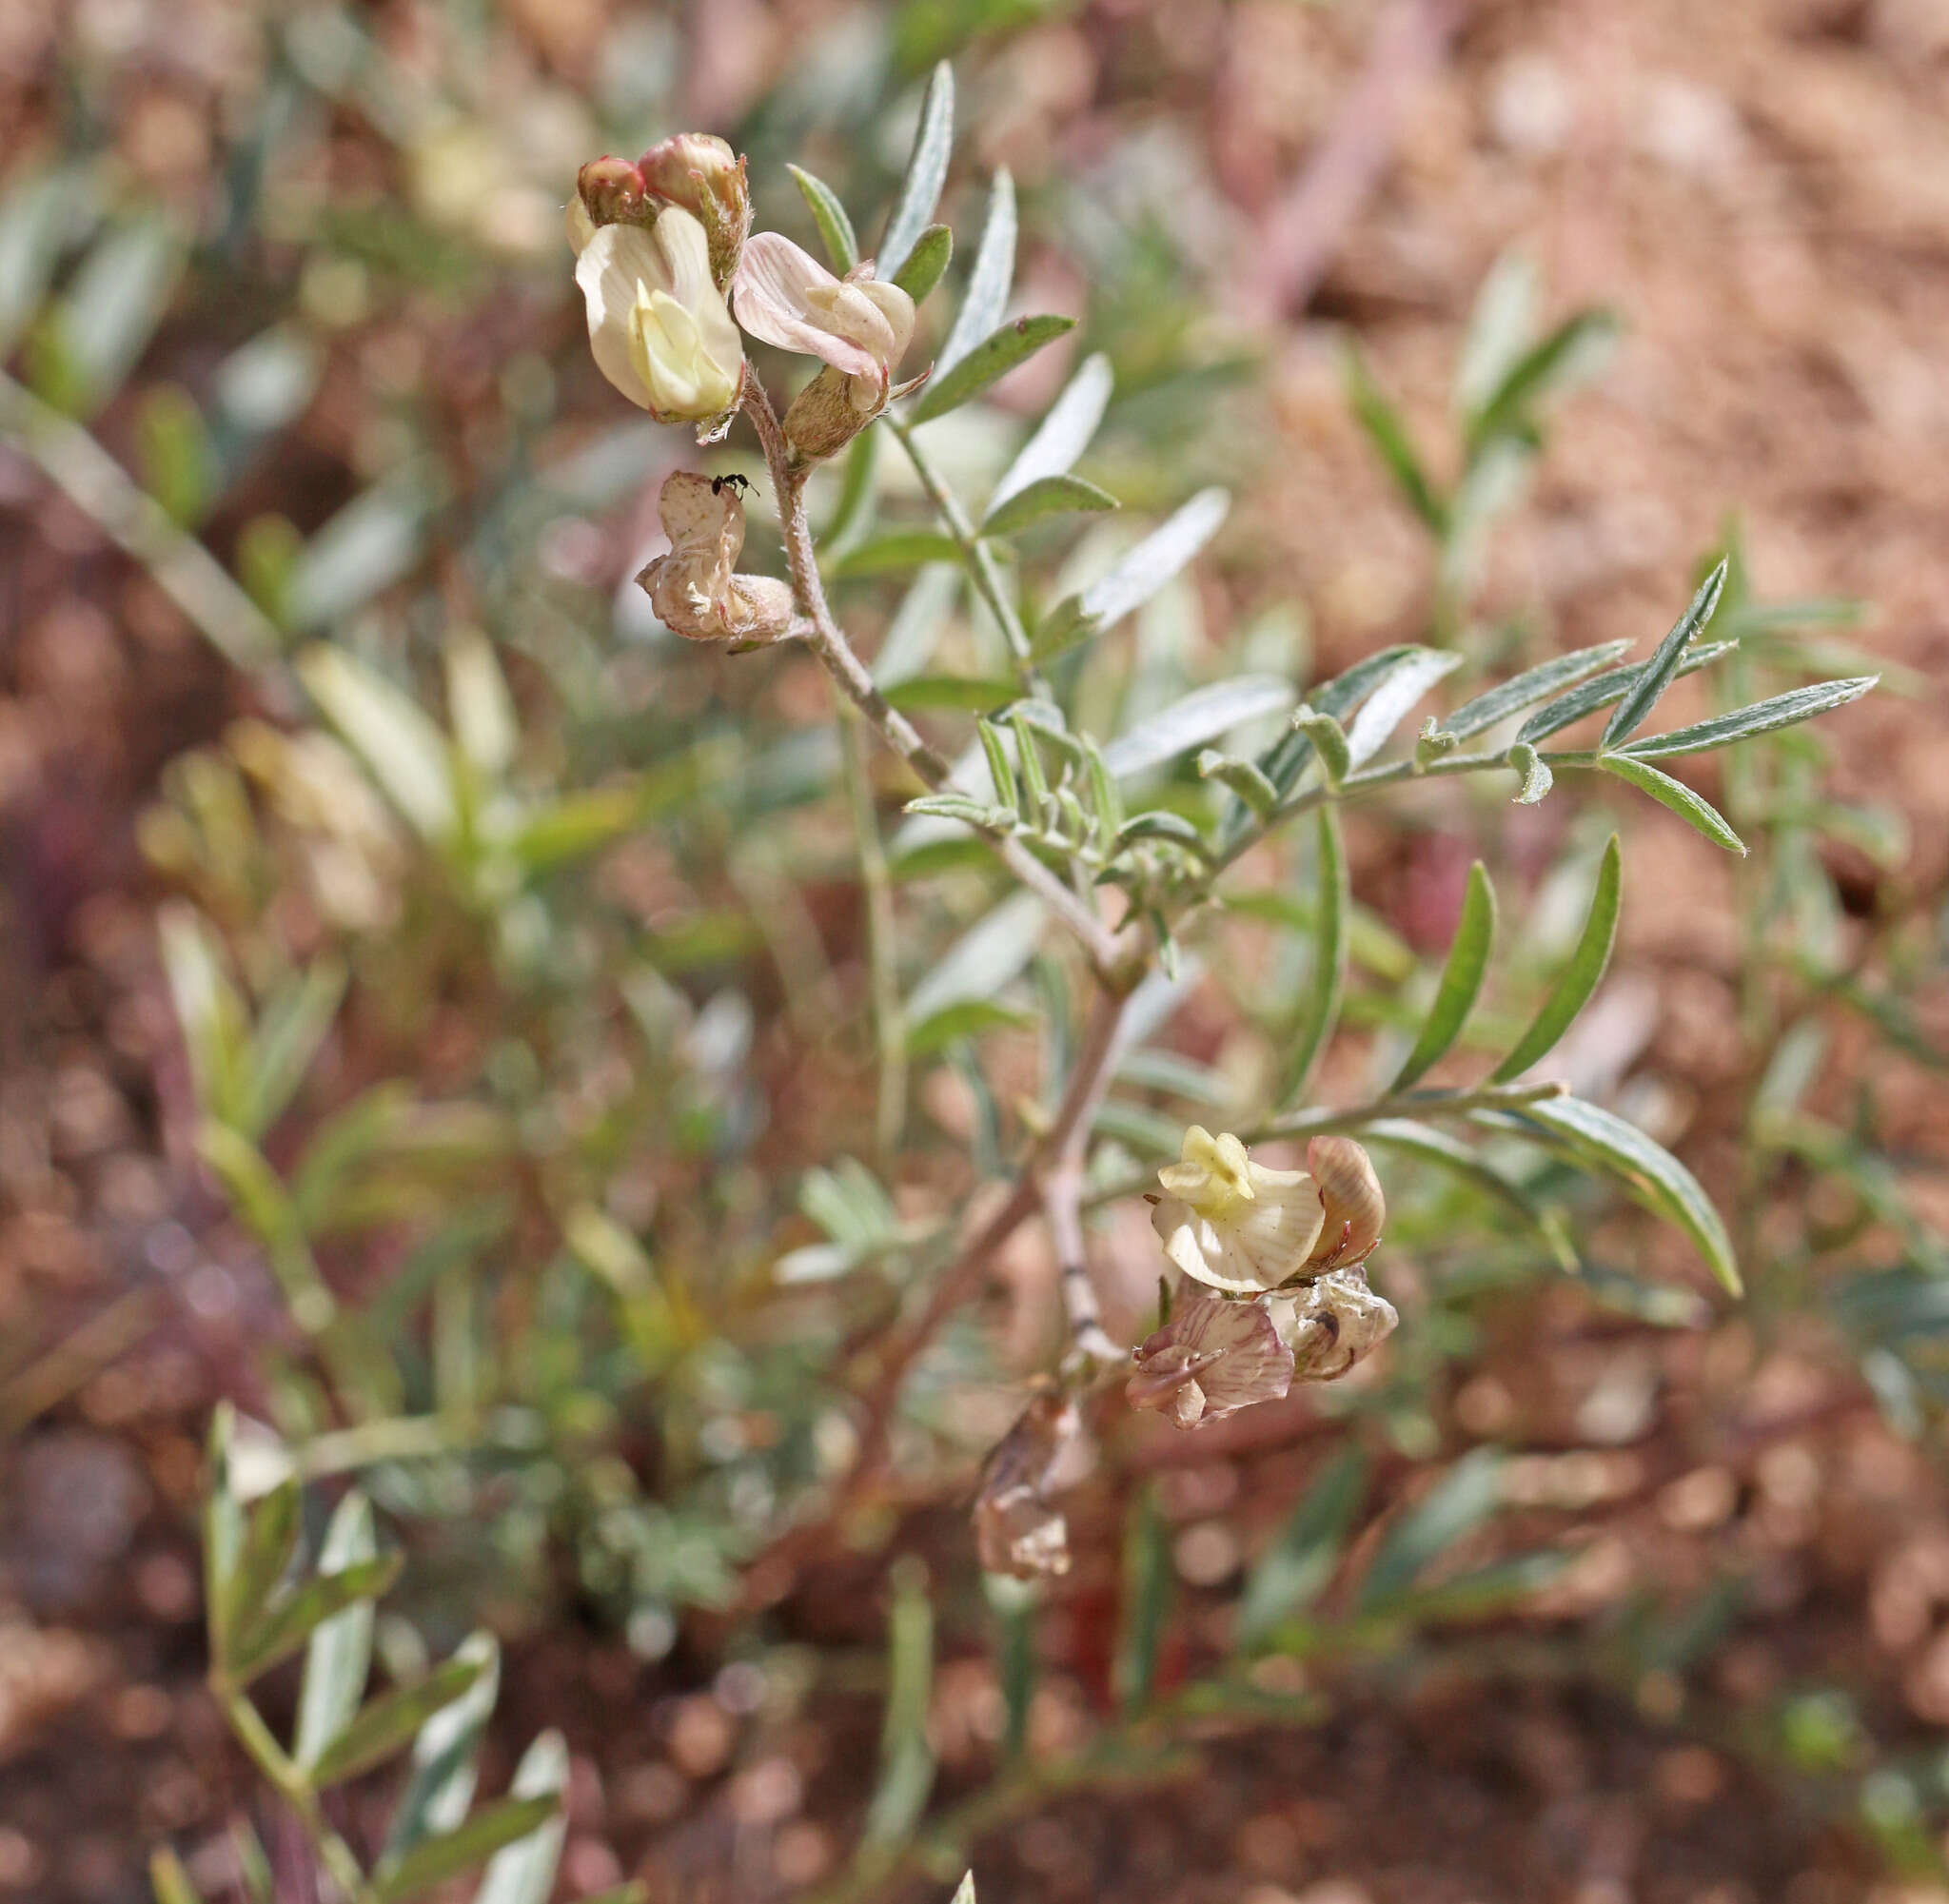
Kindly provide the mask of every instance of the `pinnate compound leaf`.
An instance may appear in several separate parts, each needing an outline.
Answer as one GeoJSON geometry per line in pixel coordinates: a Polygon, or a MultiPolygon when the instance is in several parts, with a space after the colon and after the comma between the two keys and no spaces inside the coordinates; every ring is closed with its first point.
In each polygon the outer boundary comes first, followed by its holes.
{"type": "Polygon", "coordinates": [[[1118,500],[1094,484],[1068,473],[1040,478],[994,505],[981,526],[982,535],[1012,536],[1037,522],[1061,514],[1112,512],[1119,507],[1118,500]]]}
{"type": "Polygon", "coordinates": [[[906,173],[876,256],[876,271],[881,278],[896,277],[932,220],[946,178],[954,137],[955,88],[951,66],[944,60],[937,64],[929,81],[906,173]]]}
{"type": "Polygon", "coordinates": [[[1535,1019],[1490,1076],[1493,1083],[1511,1081],[1541,1060],[1569,1029],[1601,984],[1608,965],[1621,911],[1622,869],[1619,836],[1613,833],[1603,854],[1593,896],[1578,944],[1535,1019]]]}
{"type": "Polygon", "coordinates": [[[1478,1448],[1462,1457],[1417,1504],[1404,1513],[1385,1537],[1362,1584],[1358,1602],[1361,1612],[1374,1612],[1402,1598],[1439,1558],[1494,1513],[1502,1501],[1502,1457],[1496,1449],[1478,1448]]]}
{"type": "Polygon", "coordinates": [[[1001,324],[1013,285],[1017,238],[1015,193],[1010,173],[1004,168],[997,170],[992,186],[987,215],[960,308],[935,360],[935,377],[944,376],[1001,324]]]}
{"type": "Polygon", "coordinates": [[[915,401],[911,415],[913,423],[923,423],[958,407],[1022,363],[1047,344],[1074,327],[1075,320],[1065,315],[1024,316],[1003,324],[973,347],[947,372],[935,376],[915,401]]]}
{"type": "Polygon", "coordinates": [[[1604,728],[1601,744],[1605,751],[1621,746],[1649,716],[1656,703],[1676,677],[1686,649],[1709,621],[1723,590],[1728,570],[1728,560],[1723,558],[1697,590],[1690,603],[1665,637],[1637,680],[1616,706],[1604,728]]]}
{"type": "Polygon", "coordinates": [[[1628,782],[1675,813],[1704,836],[1725,850],[1743,856],[1748,849],[1732,828],[1710,803],[1683,783],[1630,754],[1602,755],[1597,763],[1602,770],[1628,782]]]}
{"type": "Polygon", "coordinates": [[[1395,1093],[1410,1087],[1452,1047],[1472,1010],[1485,980],[1494,942],[1497,911],[1494,893],[1485,866],[1479,860],[1471,866],[1456,932],[1432,1005],[1411,1051],[1389,1088],[1395,1093]]]}
{"type": "Polygon", "coordinates": [[[1868,676],[1804,686],[1691,725],[1632,741],[1623,751],[1634,758],[1644,759],[1703,752],[1801,722],[1848,704],[1865,695],[1879,683],[1880,676],[1868,676]]]}
{"type": "Polygon", "coordinates": [[[1557,657],[1526,671],[1472,698],[1438,723],[1439,731],[1463,740],[1492,728],[1508,716],[1551,697],[1618,661],[1627,650],[1630,642],[1622,638],[1557,657]]]}
{"type": "Polygon", "coordinates": [[[1525,1106],[1520,1113],[1480,1112],[1477,1117],[1499,1128],[1542,1134],[1577,1159],[1603,1168],[1623,1182],[1642,1203],[1686,1231],[1721,1285],[1734,1296],[1742,1289],[1732,1244],[1716,1208],[1691,1171],[1644,1133],[1613,1113],[1577,1098],[1565,1096],[1525,1106]]]}
{"type": "Polygon", "coordinates": [[[841,276],[859,263],[857,242],[851,221],[837,194],[815,175],[794,164],[787,167],[797,184],[815,221],[833,270],[841,276]]]}
{"type": "Polygon", "coordinates": [[[954,247],[952,231],[946,225],[930,225],[921,232],[905,263],[892,280],[917,305],[926,300],[944,275],[952,260],[954,247]]]}
{"type": "Polygon", "coordinates": [[[1113,388],[1113,376],[1108,357],[1099,351],[1087,359],[1071,380],[995,487],[989,506],[991,519],[1003,503],[1039,481],[1067,473],[1085,451],[1100,424],[1113,388]]]}
{"type": "Polygon", "coordinates": [[[1326,1464],[1275,1541],[1251,1567],[1239,1604],[1235,1635],[1241,1647],[1253,1648],[1286,1621],[1307,1611],[1329,1584],[1343,1556],[1348,1535],[1366,1492],[1368,1462],[1362,1448],[1350,1444],[1326,1464]]]}

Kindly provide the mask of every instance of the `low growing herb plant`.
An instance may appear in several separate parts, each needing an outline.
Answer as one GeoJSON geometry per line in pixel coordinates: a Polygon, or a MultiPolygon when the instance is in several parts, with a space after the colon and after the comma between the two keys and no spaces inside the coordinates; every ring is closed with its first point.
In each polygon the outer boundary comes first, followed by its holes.
{"type": "MultiPolygon", "coordinates": [[[[1353,893],[1343,815],[1449,781],[1530,805],[1621,782],[1733,854],[1820,796],[1809,773],[1770,804],[1743,786],[1723,815],[1673,765],[1835,711],[1875,685],[1868,673],[1740,695],[1704,720],[1661,725],[1665,691],[1694,671],[1751,677],[1743,580],[1718,560],[1654,644],[1606,643],[1481,678],[1469,605],[1475,548],[1537,440],[1536,402],[1604,324],[1585,317],[1532,342],[1515,278],[1491,283],[1463,372],[1464,477],[1442,494],[1364,370],[1356,405],[1444,555],[1429,635],[1316,680],[1174,659],[1133,683],[1128,627],[1163,615],[1228,520],[1227,493],[1206,487],[1128,536],[1093,452],[1116,383],[1106,355],[1083,357],[993,481],[967,481],[955,423],[1073,328],[1066,315],[1014,315],[1016,198],[997,174],[970,254],[936,219],[954,142],[947,67],[927,85],[909,167],[869,257],[841,198],[807,170],[759,180],[724,142],[691,133],[583,167],[567,222],[596,367],[656,427],[630,435],[621,485],[588,460],[542,479],[562,495],[613,496],[653,467],[666,550],[637,578],[667,644],[656,663],[673,705],[616,717],[587,650],[568,641],[546,672],[586,738],[545,775],[526,756],[524,676],[546,642],[438,610],[439,696],[384,667],[364,589],[272,523],[239,544],[243,588],[187,534],[209,505],[178,408],[146,495],[107,461],[59,376],[0,386],[8,429],[143,560],[234,661],[274,672],[289,719],[249,721],[175,766],[144,844],[180,889],[162,943],[194,1081],[199,1155],[273,1271],[291,1327],[266,1372],[267,1427],[222,1417],[213,1432],[206,1542],[212,1685],[244,1747],[307,1833],[325,1882],[356,1904],[393,1904],[486,1861],[482,1904],[540,1904],[555,1880],[562,1748],[538,1741],[507,1798],[468,1810],[496,1655],[483,1635],[432,1667],[403,1643],[366,1702],[374,1600],[392,1583],[373,1508],[440,1533],[449,1565],[541,1594],[563,1543],[581,1587],[654,1659],[699,1607],[761,1621],[806,1560],[883,1525],[899,1480],[934,1495],[977,1469],[970,1551],[987,1577],[1009,1725],[994,1789],[930,1822],[933,1610],[923,1576],[896,1568],[882,1771],[841,1890],[862,1895],[910,1869],[953,1878],[971,1838],[1055,1785],[1154,1765],[1180,1719],[1312,1709],[1265,1660],[1386,1645],[1400,1632],[1504,1606],[1550,1577],[1549,1554],[1445,1577],[1441,1558],[1500,1502],[1494,1451],[1467,1453],[1382,1535],[1340,1614],[1316,1613],[1366,1501],[1367,1464],[1351,1436],[1249,1579],[1224,1667],[1175,1689],[1157,1671],[1171,1574],[1155,1502],[1132,1489],[1113,1723],[1075,1756],[1036,1767],[1026,1743],[1036,1597],[1073,1560],[1064,1491],[1130,1408],[1186,1432],[1368,1364],[1354,1386],[1411,1446],[1417,1320],[1389,1299],[1388,1239],[1593,1276],[1579,1201],[1607,1182],[1678,1231],[1728,1299],[1742,1275],[1719,1200],[1631,1121],[1555,1082],[1547,1063],[1604,979],[1626,890],[1620,841],[1591,842],[1579,928],[1519,1000],[1480,1010],[1497,981],[1498,896],[1478,862],[1440,969],[1425,974],[1353,893]],[[1004,1368],[972,1322],[997,1254],[1034,1225],[1053,1247],[1063,1320],[1037,1369],[1004,1368]],[[1204,985],[1265,1032],[1255,1064],[1210,1067],[1166,1043],[1175,1011],[1204,985]],[[1112,1335],[1100,1296],[1110,1223],[1150,1199],[1140,1325],[1112,1335]],[[414,1766],[382,1837],[353,1842],[322,1795],[404,1751],[414,1766]],[[813,887],[858,895],[865,984],[835,979],[813,887]],[[767,1119],[792,1070],[817,1140],[795,1182],[773,1167],[767,1119]],[[837,691],[816,721],[778,722],[762,690],[806,654],[837,691]],[[1373,1027],[1367,1089],[1329,1100],[1321,1082],[1350,1005],[1373,1027]],[[251,1701],[258,1675],[302,1648],[306,1665],[288,1745],[251,1701]],[[303,1537],[303,1488],[357,1472],[314,1552],[303,1537]],[[818,1073],[868,1074],[873,1114],[853,1118],[818,1073]],[[753,1003],[759,957],[774,971],[783,1050],[753,1003]],[[697,714],[710,669],[738,721],[697,714]],[[301,895],[303,932],[266,914],[276,893],[301,895]],[[1000,1374],[1008,1414],[964,1403],[1000,1374]],[[823,257],[763,226],[791,215],[823,257]]],[[[1780,1078],[1762,1096],[1768,1143],[1811,1159],[1815,1136],[1780,1078]]],[[[471,559],[539,533],[500,498],[471,559]]],[[[168,1853],[155,1866],[165,1904],[196,1896],[168,1853]]],[[[1856,980],[1823,965],[1795,977],[1829,994],[1856,980]]],[[[269,1894],[246,1847],[240,1882],[269,1894]]]]}

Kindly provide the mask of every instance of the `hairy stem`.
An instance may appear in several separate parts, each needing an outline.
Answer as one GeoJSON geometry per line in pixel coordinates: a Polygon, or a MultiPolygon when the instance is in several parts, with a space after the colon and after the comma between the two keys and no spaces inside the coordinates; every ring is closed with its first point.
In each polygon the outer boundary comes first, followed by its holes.
{"type": "MultiPolygon", "coordinates": [[[[747,368],[740,402],[759,437],[777,497],[788,565],[804,623],[795,627],[866,720],[933,791],[947,785],[950,775],[949,764],[884,697],[836,622],[824,595],[804,500],[805,470],[795,466],[778,420],[760,385],[747,368]]],[[[1100,980],[1112,990],[1127,990],[1141,975],[1123,945],[1097,914],[1020,840],[1005,837],[992,841],[1008,869],[1058,917],[1082,944],[1100,980]]]]}

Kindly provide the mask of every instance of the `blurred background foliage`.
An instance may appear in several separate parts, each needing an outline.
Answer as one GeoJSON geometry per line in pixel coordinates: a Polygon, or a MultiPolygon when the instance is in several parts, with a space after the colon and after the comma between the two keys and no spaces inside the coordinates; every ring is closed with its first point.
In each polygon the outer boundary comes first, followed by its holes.
{"type": "MultiPolygon", "coordinates": [[[[0,1883],[29,1897],[143,1895],[152,1842],[171,1839],[206,1896],[248,1894],[247,1816],[283,1883],[304,1856],[281,1804],[225,1756],[188,1573],[203,1424],[219,1396],[242,1411],[231,1459],[246,1496],[306,1483],[291,1540],[315,1560],[329,1513],[367,1497],[404,1558],[375,1654],[397,1684],[482,1627],[509,1650],[482,1750],[498,1795],[547,1726],[567,1735],[561,1894],[945,1888],[972,1856],[988,1894],[1792,1897],[1801,1904],[1941,1881],[1949,1519],[1937,1465],[1944,1359],[1942,777],[1919,762],[1940,745],[1939,641],[1899,535],[1841,534],[1832,513],[1898,517],[1899,474],[1801,450],[1827,516],[1691,456],[1673,412],[1742,438],[1706,394],[1658,381],[1703,320],[1674,315],[1663,267],[1593,261],[1528,206],[1521,186],[1463,205],[1463,163],[1574,167],[1549,144],[1580,70],[1551,8],[1482,7],[1426,124],[1391,127],[1401,176],[1281,312],[1280,192],[1418,29],[1439,49],[1449,10],[910,0],[904,6],[22,6],[0,27],[0,1883]],[[1460,1061],[1506,1049],[1563,966],[1615,824],[1624,825],[1624,933],[1609,982],[1559,1060],[1582,1093],[1680,1148],[1739,1247],[1747,1296],[1733,1309],[1699,1275],[1684,1242],[1598,1185],[1493,1133],[1468,1168],[1381,1150],[1392,1216],[1375,1278],[1404,1310],[1389,1354],[1345,1389],[1311,1392],[1181,1443],[1120,1423],[1072,1502],[1074,1573],[1042,1593],[981,1580],[964,1507],[983,1456],[1060,1339],[1051,1263],[1014,1248],[907,1384],[885,1484],[817,1549],[766,1560],[858,1450],[854,1396],[890,1322],[922,1292],[968,1195],[1047,1121],[1079,1014],[1078,972],[965,844],[897,818],[912,789],[837,720],[809,660],[679,643],[631,581],[679,435],[622,413],[588,360],[561,209],[577,166],[678,128],[721,130],[747,154],[761,224],[816,243],[787,162],[838,191],[869,246],[909,151],[928,71],[951,58],[964,131],[943,210],[964,279],[996,168],[1013,176],[1023,233],[1014,308],[1073,312],[1079,326],[992,394],[929,428],[930,453],[957,487],[983,490],[1034,419],[1099,354],[1111,394],[1078,473],[1123,502],[1021,539],[1022,579],[1046,609],[1101,577],[1149,529],[1223,483],[1238,498],[1189,565],[1071,664],[1073,707],[1107,736],[1215,680],[1270,676],[1299,692],[1393,640],[1458,648],[1470,671],[1456,698],[1558,650],[1625,635],[1649,645],[1710,550],[1734,552],[1713,628],[1738,647],[1678,692],[1688,719],[1829,675],[1883,672],[1887,705],[1717,756],[1703,783],[1751,851],[1729,873],[1666,813],[1561,784],[1540,809],[1445,781],[1351,816],[1345,1029],[1315,1073],[1327,1104],[1376,1095],[1412,1042],[1468,869],[1486,859],[1504,904],[1503,949],[1460,1061]]],[[[1320,922],[1306,829],[1251,862],[1259,897],[1211,922],[1112,1093],[1104,1185],[1270,1090],[1313,983],[1320,922]]],[[[998,636],[892,442],[815,491],[837,610],[899,703],[959,741],[1007,694],[998,636]]],[[[1644,10],[1648,220],[1703,191],[1732,217],[1760,164],[1644,10]]],[[[1781,29],[1862,84],[1916,56],[1895,8],[1781,29]]],[[[1141,1210],[1095,1239],[1120,1340],[1147,1326],[1155,1289],[1141,1210]]],[[[381,1772],[331,1800],[354,1843],[383,1844],[399,1782],[381,1772]]],[[[1200,818],[1219,797],[1187,758],[1144,782],[1144,804],[1200,818]]],[[[1778,428],[1838,430],[1811,376],[1754,398],[1778,428]]],[[[1843,199],[1828,215],[1862,244],[1930,241],[1843,199]]],[[[1843,368],[1879,441],[1905,400],[1843,368]]],[[[1768,123],[1819,178],[1819,113],[1768,123]]]]}

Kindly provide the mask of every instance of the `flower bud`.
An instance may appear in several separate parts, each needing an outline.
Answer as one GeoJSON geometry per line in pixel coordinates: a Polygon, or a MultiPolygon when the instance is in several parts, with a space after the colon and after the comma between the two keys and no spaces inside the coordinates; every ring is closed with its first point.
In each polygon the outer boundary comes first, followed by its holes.
{"type": "Polygon", "coordinates": [[[737,268],[752,220],[745,162],[722,138],[687,132],[666,139],[643,153],[638,168],[644,188],[653,200],[681,207],[699,219],[708,235],[712,274],[720,289],[728,286],[737,268]]]}
{"type": "Polygon", "coordinates": [[[648,227],[656,219],[656,206],[649,202],[639,167],[619,156],[607,155],[584,164],[579,171],[577,194],[569,208],[570,239],[579,256],[597,229],[614,223],[648,227]]]}
{"type": "Polygon", "coordinates": [[[788,631],[795,610],[791,587],[775,579],[736,574],[735,565],[743,544],[747,519],[734,485],[681,470],[667,477],[660,495],[660,515],[673,545],[669,554],[651,561],[637,578],[664,624],[687,638],[754,644],[777,639],[788,631]]]}

